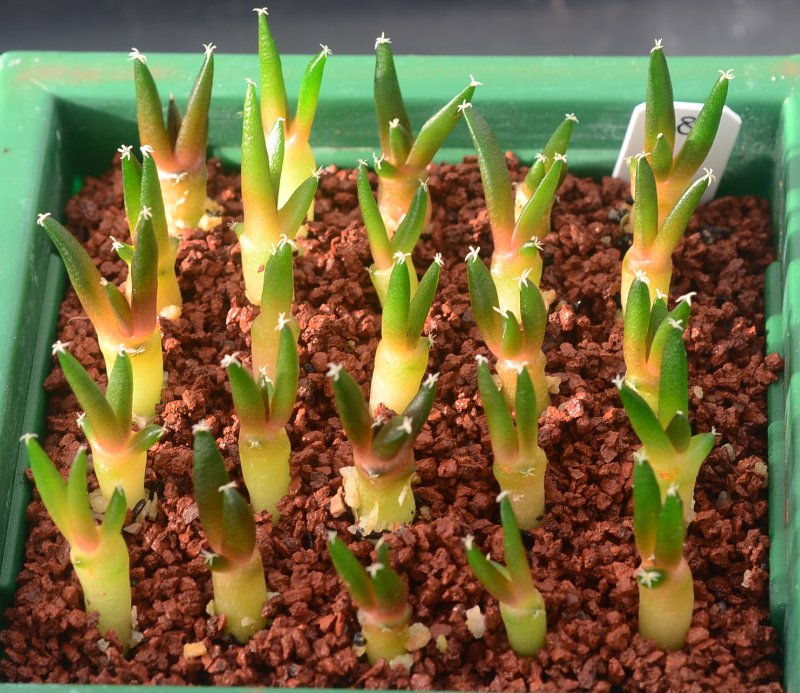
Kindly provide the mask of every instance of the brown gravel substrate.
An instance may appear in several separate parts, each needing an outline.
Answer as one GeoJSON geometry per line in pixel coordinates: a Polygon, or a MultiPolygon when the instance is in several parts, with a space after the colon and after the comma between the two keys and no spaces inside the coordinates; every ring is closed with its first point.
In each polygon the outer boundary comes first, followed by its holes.
{"type": "MultiPolygon", "coordinates": [[[[265,608],[271,624],[244,646],[227,642],[217,619],[206,614],[212,583],[199,555],[205,544],[191,496],[191,425],[204,419],[216,436],[237,479],[237,426],[221,357],[236,351],[249,353],[247,333],[254,314],[243,295],[238,244],[228,227],[186,235],[179,254],[180,281],[185,302],[183,318],[163,324],[166,370],[169,376],[158,418],[168,429],[152,453],[147,475],[162,499],[156,520],[129,537],[134,598],[144,639],[125,659],[115,644],[99,650],[95,618],[84,615],[80,587],[68,562],[68,548],[36,499],[28,510],[30,534],[15,604],[5,614],[10,626],[1,636],[0,678],[13,681],[519,690],[778,691],[781,655],[769,620],[765,389],[782,365],[776,356],[764,358],[763,272],[771,258],[767,203],[754,197],[720,199],[697,212],[677,253],[672,296],[698,291],[686,337],[690,361],[690,402],[695,430],[718,429],[720,440],[698,476],[696,511],[686,548],[698,599],[686,648],[668,655],[637,635],[636,555],[631,528],[631,451],[638,445],[610,380],[623,369],[618,303],[620,259],[626,243],[618,223],[628,188],[616,180],[565,179],[546,243],[543,287],[557,290],[545,343],[549,373],[561,378],[560,392],[542,418],[540,439],[550,461],[546,480],[547,514],[531,540],[535,578],[547,602],[549,629],[546,647],[534,658],[519,658],[510,651],[495,602],[467,569],[461,538],[469,533],[498,559],[502,556],[488,433],[476,389],[474,355],[487,352],[470,313],[464,258],[469,245],[479,245],[488,259],[491,244],[477,164],[435,166],[429,179],[434,208],[434,233],[420,243],[415,258],[421,271],[439,250],[446,260],[428,328],[435,336],[429,369],[441,372],[436,405],[417,445],[419,514],[414,523],[389,537],[396,567],[409,583],[414,618],[446,638],[448,650],[440,652],[433,641],[415,654],[411,672],[370,664],[354,655],[355,612],[327,557],[325,539],[333,528],[367,561],[372,545],[348,534],[349,516],[331,517],[330,502],[340,486],[339,469],[351,461],[325,373],[328,361],[342,362],[366,389],[380,325],[378,304],[365,268],[371,258],[357,207],[353,171],[325,173],[304,255],[295,262],[302,371],[296,413],[290,429],[293,482],[275,530],[265,513],[258,517],[258,541],[273,598],[265,608]],[[464,611],[476,604],[486,614],[487,634],[476,640],[466,629],[464,611]],[[202,641],[207,654],[186,659],[183,645],[202,641]]],[[[125,273],[108,236],[126,237],[117,170],[88,184],[67,207],[70,228],[85,238],[104,275],[117,282],[125,273]]],[[[77,404],[57,366],[45,384],[51,399],[44,446],[64,469],[83,439],[76,426],[77,404]]],[[[58,334],[95,377],[105,380],[93,330],[71,290],[62,305],[58,334]]],[[[229,220],[242,218],[238,177],[224,175],[211,165],[211,188],[229,220]]]]}

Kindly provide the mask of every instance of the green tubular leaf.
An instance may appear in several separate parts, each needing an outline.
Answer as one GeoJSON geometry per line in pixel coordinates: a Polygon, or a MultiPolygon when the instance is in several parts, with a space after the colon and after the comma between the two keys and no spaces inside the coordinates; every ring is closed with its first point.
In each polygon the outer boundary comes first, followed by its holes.
{"type": "Polygon", "coordinates": [[[390,160],[396,162],[405,162],[411,149],[411,134],[397,121],[391,121],[389,128],[389,146],[390,160]]]}
{"type": "Polygon", "coordinates": [[[421,170],[429,165],[444,141],[450,134],[461,119],[464,109],[459,107],[466,103],[470,103],[476,87],[471,84],[457,94],[435,114],[429,118],[421,128],[411,147],[407,162],[410,167],[416,170],[421,170]]]}
{"type": "Polygon", "coordinates": [[[659,253],[670,256],[677,246],[691,217],[710,183],[709,177],[703,177],[694,182],[682,196],[667,216],[662,225],[655,240],[654,247],[659,253]]]}
{"type": "MultiPolygon", "coordinates": [[[[524,180],[524,186],[531,192],[536,189],[552,165],[556,153],[566,154],[569,146],[574,126],[577,121],[570,113],[555,130],[545,145],[541,153],[549,164],[537,159],[530,168],[524,180]]],[[[563,168],[561,180],[566,173],[566,167],[563,168]]]]}
{"type": "Polygon", "coordinates": [[[371,580],[368,574],[361,564],[346,545],[338,537],[332,536],[328,543],[328,549],[334,567],[350,593],[351,597],[358,607],[367,610],[373,608],[376,602],[371,580]]]}
{"type": "Polygon", "coordinates": [[[243,428],[261,427],[267,422],[267,411],[262,396],[261,390],[253,377],[246,368],[237,362],[233,361],[227,366],[227,372],[230,383],[235,412],[240,421],[243,428]]]}
{"type": "Polygon", "coordinates": [[[512,357],[519,353],[523,343],[523,336],[515,315],[509,309],[502,315],[503,325],[500,350],[502,355],[506,357],[512,357]]]}
{"type": "Polygon", "coordinates": [[[488,425],[493,452],[497,458],[514,459],[518,451],[518,445],[517,432],[511,412],[505,398],[497,387],[490,373],[488,363],[482,360],[477,363],[477,381],[488,425]]]}
{"type": "Polygon", "coordinates": [[[152,220],[142,217],[137,225],[135,236],[136,240],[133,259],[131,265],[131,305],[132,323],[134,335],[138,337],[145,337],[150,335],[156,327],[157,306],[158,268],[158,250],[155,238],[152,220]]]}
{"type": "Polygon", "coordinates": [[[373,152],[373,159],[374,171],[380,178],[389,179],[398,179],[404,177],[405,175],[398,166],[396,166],[387,160],[383,155],[378,159],[373,152]]]}
{"type": "Polygon", "coordinates": [[[510,243],[515,225],[514,202],[510,177],[504,155],[490,127],[479,113],[473,107],[464,110],[464,118],[468,126],[477,153],[486,200],[489,219],[496,247],[505,247],[510,243]]]}
{"type": "Polygon", "coordinates": [[[684,178],[688,180],[698,169],[705,159],[712,146],[718,130],[728,91],[729,77],[723,74],[715,83],[703,107],[697,117],[688,136],[676,157],[672,173],[679,179],[684,178]]]}
{"type": "Polygon", "coordinates": [[[665,431],[670,440],[673,447],[677,453],[681,453],[688,449],[691,442],[691,428],[687,416],[683,413],[678,413],[671,420],[666,427],[665,431]]]}
{"type": "Polygon", "coordinates": [[[681,471],[685,474],[692,474],[691,478],[694,480],[699,469],[710,453],[716,442],[716,434],[712,432],[698,434],[692,437],[687,455],[691,459],[691,463],[687,465],[686,469],[681,471]]]}
{"type": "Polygon", "coordinates": [[[270,29],[265,13],[258,13],[258,47],[260,74],[260,87],[263,97],[261,107],[261,119],[266,127],[271,128],[273,123],[279,118],[284,118],[289,125],[289,111],[280,55],[270,29]]]}
{"type": "Polygon", "coordinates": [[[142,167],[138,160],[129,151],[128,154],[123,156],[121,160],[123,193],[124,205],[129,228],[134,229],[139,216],[141,203],[141,189],[142,167]]]}
{"type": "Polygon", "coordinates": [[[533,282],[526,280],[520,284],[520,306],[521,320],[524,333],[524,341],[528,351],[537,351],[541,349],[544,339],[547,322],[547,310],[540,290],[533,282]]]}
{"type": "MultiPolygon", "coordinates": [[[[117,355],[109,377],[105,400],[114,413],[114,418],[121,434],[127,435],[130,431],[132,416],[133,377],[130,357],[123,349],[117,355]]],[[[92,424],[93,429],[97,434],[97,428],[92,424]]]]}
{"type": "Polygon", "coordinates": [[[501,317],[494,309],[499,303],[497,290],[489,270],[480,258],[476,257],[467,260],[467,276],[471,305],[477,326],[489,345],[498,345],[502,336],[503,323],[501,317]]]}
{"type": "Polygon", "coordinates": [[[80,244],[69,231],[51,217],[47,217],[43,222],[43,227],[61,256],[73,287],[85,311],[99,334],[107,334],[113,323],[113,318],[110,305],[101,281],[101,277],[92,260],[80,244]]]}
{"type": "Polygon", "coordinates": [[[319,99],[319,95],[324,71],[329,51],[324,47],[308,64],[301,82],[298,98],[297,107],[293,124],[294,131],[304,139],[308,139],[315,117],[319,99]]]}
{"type": "Polygon", "coordinates": [[[282,426],[289,422],[294,406],[299,380],[299,361],[296,340],[288,323],[283,326],[281,330],[276,373],[274,393],[270,403],[270,422],[282,426]]]}
{"type": "Polygon", "coordinates": [[[60,474],[51,460],[34,437],[30,436],[25,439],[28,458],[35,484],[45,507],[59,531],[70,541],[69,520],[69,512],[67,501],[66,485],[60,474]]]}
{"type": "Polygon", "coordinates": [[[205,159],[208,131],[208,115],[212,91],[214,68],[213,50],[207,49],[203,64],[193,85],[175,144],[175,156],[180,165],[187,168],[201,165],[205,163],[205,159]]]}
{"type": "MultiPolygon", "coordinates": [[[[145,156],[142,164],[141,187],[141,205],[149,208],[152,215],[151,220],[159,254],[169,254],[169,246],[170,242],[162,193],[155,160],[151,157],[145,156]]],[[[134,232],[137,226],[138,215],[129,228],[134,232]]]]}
{"type": "Polygon", "coordinates": [[[691,311],[691,303],[685,296],[683,299],[678,301],[672,311],[669,312],[668,317],[674,320],[681,322],[684,327],[687,326],[691,311]]]}
{"type": "Polygon", "coordinates": [[[410,277],[407,262],[396,262],[391,273],[383,306],[382,325],[382,339],[397,345],[406,345],[409,328],[410,292],[410,277]]]}
{"type": "Polygon", "coordinates": [[[434,299],[440,276],[440,265],[434,260],[425,273],[409,305],[407,328],[407,339],[410,347],[416,344],[419,340],[434,299]]]}
{"type": "MultiPolygon", "coordinates": [[[[386,269],[393,264],[393,254],[394,250],[389,240],[384,222],[382,218],[376,201],[372,192],[367,173],[367,167],[361,162],[358,168],[357,185],[359,205],[365,226],[374,262],[379,269],[386,269]]],[[[393,238],[397,238],[397,232],[393,238]]]]}
{"type": "Polygon", "coordinates": [[[468,562],[478,580],[490,594],[502,603],[514,604],[516,596],[512,582],[468,539],[466,553],[468,562]]]}
{"type": "Polygon", "coordinates": [[[551,209],[556,191],[558,187],[565,164],[563,160],[559,159],[550,168],[521,212],[513,233],[513,243],[518,244],[528,241],[534,236],[539,225],[551,209]]]}
{"type": "Polygon", "coordinates": [[[194,492],[201,523],[209,544],[215,552],[220,553],[223,534],[223,499],[219,489],[229,482],[222,457],[212,435],[207,430],[194,430],[193,456],[194,492]]]}
{"type": "Polygon", "coordinates": [[[172,149],[174,150],[177,139],[179,133],[182,120],[179,109],[172,94],[171,94],[169,98],[167,110],[167,130],[168,136],[172,149]]]}
{"type": "Polygon", "coordinates": [[[517,385],[515,401],[516,427],[520,450],[529,453],[538,448],[538,409],[535,389],[527,368],[523,367],[517,377],[517,385]]]}
{"type": "MultiPolygon", "coordinates": [[[[382,151],[388,153],[390,149],[389,122],[396,118],[413,140],[413,132],[409,118],[407,114],[398,80],[390,42],[381,42],[376,45],[375,53],[376,57],[374,79],[374,95],[378,130],[382,151]]],[[[397,164],[403,162],[391,162],[397,164]]]]}
{"type": "Polygon", "coordinates": [[[506,493],[500,500],[500,514],[503,531],[504,550],[507,568],[512,582],[517,590],[523,590],[534,586],[530,573],[530,567],[526,551],[522,541],[520,530],[509,499],[506,493]]]}
{"type": "MultiPolygon", "coordinates": [[[[532,164],[522,184],[527,192],[528,197],[531,196],[543,179],[547,171],[545,164],[545,160],[542,158],[537,158],[532,164]]],[[[547,155],[542,153],[543,157],[547,155]]]]}
{"type": "Polygon", "coordinates": [[[645,281],[635,278],[631,284],[627,298],[624,316],[623,350],[626,366],[630,369],[637,370],[643,366],[647,355],[647,340],[651,317],[651,310],[649,288],[645,281]]]}
{"type": "Polygon", "coordinates": [[[397,252],[410,253],[415,247],[423,229],[428,206],[428,196],[424,185],[420,184],[413,197],[406,214],[392,237],[390,244],[392,253],[397,252]]]}
{"type": "Polygon", "coordinates": [[[333,387],[338,411],[345,433],[354,447],[362,447],[369,444],[372,439],[372,421],[366,401],[358,383],[342,368],[333,379],[333,387]]]}
{"type": "Polygon", "coordinates": [[[421,386],[417,394],[401,415],[396,416],[383,426],[374,438],[372,444],[373,453],[382,460],[392,460],[404,446],[413,444],[429,416],[435,397],[435,381],[421,386]],[[409,433],[404,422],[407,417],[411,419],[411,432],[409,433]]]}
{"type": "Polygon", "coordinates": [[[222,503],[222,537],[220,554],[227,559],[235,563],[247,561],[252,555],[255,544],[255,525],[250,506],[236,489],[227,486],[221,491],[222,503]]]}
{"type": "Polygon", "coordinates": [[[391,567],[388,543],[379,540],[377,548],[377,563],[382,567],[373,572],[372,583],[377,607],[388,610],[400,610],[407,603],[408,590],[405,584],[398,574],[391,567]]]}
{"type": "Polygon", "coordinates": [[[663,133],[671,152],[674,146],[675,124],[673,93],[670,75],[663,49],[658,47],[651,50],[649,62],[645,114],[645,134],[644,143],[645,151],[652,152],[656,145],[656,139],[659,133],[663,133]]]}
{"type": "Polygon", "coordinates": [[[639,438],[650,453],[655,454],[664,454],[672,450],[669,439],[659,423],[657,416],[642,397],[626,383],[620,390],[620,397],[627,412],[633,428],[639,438]]]}
{"type": "Polygon", "coordinates": [[[658,417],[662,428],[666,426],[678,412],[688,416],[688,372],[686,351],[681,329],[670,327],[670,331],[666,338],[661,358],[660,380],[658,404],[658,417]]]}
{"type": "Polygon", "coordinates": [[[293,250],[289,242],[279,244],[274,252],[266,262],[263,274],[263,283],[261,299],[262,312],[270,310],[276,313],[290,314],[292,300],[294,295],[293,250]]]}
{"type": "Polygon", "coordinates": [[[150,424],[140,431],[134,434],[132,446],[132,450],[136,452],[143,452],[148,450],[162,437],[164,430],[161,426],[154,424],[150,424]]]}
{"type": "Polygon", "coordinates": [[[118,256],[130,267],[133,256],[134,246],[117,240],[113,247],[118,256]]]}
{"type": "Polygon", "coordinates": [[[126,337],[131,337],[133,334],[133,318],[130,305],[122,292],[117,287],[110,283],[104,283],[103,288],[109,304],[112,317],[120,333],[126,337]]]}
{"type": "Polygon", "coordinates": [[[633,211],[634,221],[634,244],[642,248],[649,248],[656,238],[658,233],[658,200],[655,176],[649,162],[645,157],[640,157],[636,167],[635,198],[633,211]]]}
{"type": "Polygon", "coordinates": [[[274,193],[279,198],[280,184],[280,180],[283,167],[285,151],[285,123],[283,119],[278,119],[273,126],[267,139],[267,150],[271,177],[274,193]]]}
{"type": "MultiPolygon", "coordinates": [[[[250,210],[254,212],[259,219],[263,218],[267,224],[274,226],[278,224],[277,213],[277,197],[273,184],[258,99],[254,83],[247,83],[243,112],[242,151],[242,198],[246,216],[250,210]]],[[[262,67],[262,85],[264,84],[262,67]]]]}
{"type": "Polygon", "coordinates": [[[124,490],[118,486],[115,489],[105,511],[105,515],[102,521],[100,531],[103,537],[109,538],[119,534],[125,522],[127,510],[124,490]]]}
{"type": "Polygon", "coordinates": [[[74,459],[67,479],[66,488],[68,515],[68,521],[70,529],[70,544],[75,543],[85,550],[91,550],[96,547],[98,540],[97,528],[94,522],[90,508],[87,484],[87,458],[85,448],[80,448],[74,459]]]}
{"type": "Polygon", "coordinates": [[[671,170],[673,159],[673,153],[670,145],[662,133],[659,133],[656,139],[655,145],[650,156],[651,165],[656,178],[660,181],[666,179],[671,170]]]}
{"type": "Polygon", "coordinates": [[[162,103],[157,88],[147,65],[136,58],[133,62],[137,107],[137,116],[140,144],[152,146],[156,158],[162,161],[170,161],[173,155],[168,133],[164,124],[162,103]]]}
{"type": "Polygon", "coordinates": [[[676,490],[670,490],[667,494],[660,513],[655,545],[655,554],[657,562],[672,565],[679,563],[683,555],[683,547],[686,531],[686,526],[683,515],[682,501],[676,490]]]}
{"type": "Polygon", "coordinates": [[[297,187],[278,213],[278,222],[281,233],[285,234],[289,239],[294,239],[313,202],[318,184],[318,179],[311,175],[297,187]]]}
{"type": "Polygon", "coordinates": [[[633,471],[633,525],[637,548],[642,556],[647,556],[653,549],[658,528],[658,522],[661,511],[661,502],[659,486],[654,472],[649,462],[641,457],[634,460],[633,471]]]}
{"type": "Polygon", "coordinates": [[[669,315],[665,298],[656,298],[651,308],[646,341],[648,357],[651,352],[652,354],[655,337],[669,315]]]}
{"type": "Polygon", "coordinates": [[[67,351],[57,351],[59,363],[69,384],[85,413],[94,436],[107,444],[119,442],[127,436],[128,431],[122,426],[122,422],[118,420],[116,413],[98,386],[74,356],[67,351]]]}

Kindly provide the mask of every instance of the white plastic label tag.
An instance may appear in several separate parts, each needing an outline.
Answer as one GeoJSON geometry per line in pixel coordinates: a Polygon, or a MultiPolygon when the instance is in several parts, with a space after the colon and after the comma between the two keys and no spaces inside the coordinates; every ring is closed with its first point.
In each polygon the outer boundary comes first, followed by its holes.
{"type": "MultiPolygon", "coordinates": [[[[709,202],[714,196],[727,164],[741,125],[741,117],[726,105],[722,113],[719,129],[712,148],[695,177],[698,178],[704,174],[703,167],[712,169],[716,177],[702,198],[702,202],[709,202]]],[[[645,104],[641,103],[634,108],[620,153],[612,173],[613,176],[625,180],[630,180],[629,170],[625,160],[641,152],[644,140],[645,104]]],[[[688,102],[674,102],[676,128],[674,153],[679,152],[704,104],[688,102]]]]}

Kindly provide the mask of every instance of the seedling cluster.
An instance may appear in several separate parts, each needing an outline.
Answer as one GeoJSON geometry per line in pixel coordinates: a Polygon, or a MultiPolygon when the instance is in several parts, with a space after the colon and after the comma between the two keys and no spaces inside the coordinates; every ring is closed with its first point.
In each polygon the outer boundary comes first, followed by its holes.
{"type": "MultiPolygon", "coordinates": [[[[491,439],[506,564],[483,555],[472,536],[466,537],[464,560],[498,603],[511,646],[518,654],[532,656],[546,643],[546,607],[534,583],[520,530],[533,531],[547,512],[544,481],[548,460],[538,442],[538,417],[549,405],[550,388],[543,349],[549,307],[540,288],[541,252],[557,190],[567,171],[566,154],[577,117],[567,114],[515,190],[503,154],[491,128],[471,102],[479,83],[474,78],[419,129],[416,138],[402,98],[389,38],[376,39],[375,100],[380,149],[373,162],[379,188],[374,199],[365,160],[357,168],[358,199],[374,262],[368,269],[383,311],[369,397],[340,363],[329,363],[328,374],[343,431],[352,449],[352,465],[341,469],[344,500],[362,537],[392,531],[416,519],[414,446],[434,406],[438,374],[427,374],[431,339],[422,334],[437,293],[443,261],[438,254],[420,279],[413,258],[416,243],[428,226],[432,207],[425,170],[448,135],[463,117],[477,151],[494,245],[489,268],[476,248],[468,248],[466,271],[475,322],[496,363],[481,355],[474,369],[491,439]]],[[[80,423],[91,448],[94,473],[108,505],[99,527],[89,511],[86,452],[78,451],[66,484],[33,437],[26,438],[33,474],[43,502],[68,542],[89,611],[99,611],[101,633],[113,631],[126,647],[133,645],[127,548],[120,532],[127,512],[143,499],[147,452],[163,432],[153,421],[160,400],[163,371],[159,319],[179,316],[182,302],[175,271],[176,252],[185,229],[208,226],[205,157],[215,49],[209,44],[183,118],[171,96],[165,113],[145,56],[132,51],[142,157],[141,165],[129,146],[121,147],[125,207],[131,243],[114,242],[130,271],[124,288],[107,283],[73,235],[47,213],[38,219],[62,256],[74,288],[95,328],[110,378],[104,393],[62,342],[53,350],[85,413],[80,423]]],[[[230,354],[223,359],[238,424],[238,455],[244,487],[231,480],[215,439],[201,423],[194,427],[194,492],[208,549],[203,555],[212,577],[215,613],[225,617],[226,630],[242,644],[268,624],[263,612],[268,595],[253,513],[268,511],[275,525],[281,521],[280,501],[289,493],[291,444],[285,427],[291,422],[299,382],[298,327],[293,315],[294,255],[312,211],[319,175],[309,139],[330,50],[326,46],[310,61],[302,80],[295,114],[290,113],[280,59],[264,9],[257,9],[260,87],[248,79],[244,87],[242,142],[243,221],[237,226],[246,296],[261,309],[251,328],[252,355],[230,354]]],[[[682,646],[691,620],[693,597],[691,573],[682,552],[698,469],[714,445],[714,432],[693,435],[689,421],[687,368],[683,332],[690,317],[691,295],[668,310],[671,255],[712,174],[691,182],[713,141],[732,74],[720,76],[685,146],[673,157],[674,116],[669,74],[660,44],[651,53],[644,152],[632,161],[634,201],[631,217],[634,242],[622,265],[626,375],[614,381],[641,444],[634,466],[634,532],[639,553],[640,631],[670,650],[682,646]]],[[[376,561],[365,569],[335,532],[328,540],[330,558],[357,607],[369,661],[400,661],[407,654],[411,613],[406,582],[392,567],[389,546],[382,538],[375,546],[376,561]]]]}

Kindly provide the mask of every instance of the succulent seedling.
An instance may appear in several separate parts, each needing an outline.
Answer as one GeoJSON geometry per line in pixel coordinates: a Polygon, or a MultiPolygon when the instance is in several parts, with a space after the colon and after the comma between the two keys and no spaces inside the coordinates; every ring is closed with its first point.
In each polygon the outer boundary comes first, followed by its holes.
{"type": "MultiPolygon", "coordinates": [[[[258,41],[259,51],[261,102],[261,119],[266,133],[273,133],[269,139],[274,139],[277,123],[282,121],[285,139],[282,166],[279,171],[274,187],[279,208],[285,206],[297,189],[306,184],[308,177],[317,167],[309,140],[317,108],[324,69],[328,58],[332,52],[326,45],[320,44],[320,51],[309,63],[302,78],[294,117],[290,114],[280,55],[270,30],[267,8],[255,8],[258,18],[258,41]]],[[[312,200],[306,205],[304,214],[313,219],[313,193],[312,200]]]]}
{"type": "Polygon", "coordinates": [[[670,488],[677,487],[687,519],[693,516],[693,493],[698,471],[715,444],[715,432],[693,435],[688,417],[688,375],[682,322],[668,323],[669,329],[664,338],[658,393],[658,405],[656,411],[621,375],[614,379],[633,428],[642,443],[640,454],[647,458],[655,473],[663,500],[670,488]]]}
{"type": "Polygon", "coordinates": [[[404,410],[415,397],[427,369],[431,341],[429,337],[421,334],[438,285],[442,260],[438,253],[412,295],[410,276],[415,272],[409,270],[407,255],[399,251],[395,256],[395,263],[392,270],[383,307],[381,339],[377,346],[370,392],[370,411],[375,415],[381,404],[396,412],[404,410]]]}
{"type": "Polygon", "coordinates": [[[166,216],[170,235],[180,236],[183,228],[193,229],[198,225],[206,210],[206,186],[207,182],[206,153],[208,129],[208,113],[211,96],[214,68],[213,52],[216,46],[204,43],[205,54],[204,61],[190,94],[185,113],[181,115],[174,98],[170,95],[165,122],[162,103],[156,84],[148,67],[146,57],[134,47],[128,57],[133,63],[137,105],[137,117],[141,144],[151,146],[161,182],[166,216]]]}
{"type": "Polygon", "coordinates": [[[547,457],[538,444],[538,413],[535,389],[525,366],[521,368],[518,375],[513,411],[492,378],[486,357],[477,356],[478,384],[487,420],[494,458],[493,472],[502,490],[506,492],[520,526],[525,530],[530,530],[538,526],[545,509],[544,477],[547,465],[547,457]]]}
{"type": "Polygon", "coordinates": [[[215,613],[225,617],[225,629],[241,643],[247,642],[252,635],[267,624],[262,609],[268,598],[261,556],[255,541],[256,536],[252,510],[228,477],[222,457],[212,435],[201,426],[194,426],[194,490],[201,523],[211,550],[203,555],[212,573],[215,613]]]}
{"type": "Polygon", "coordinates": [[[328,548],[334,567],[347,588],[358,609],[357,618],[363,630],[368,660],[372,664],[384,659],[391,664],[392,660],[407,653],[411,608],[408,602],[408,588],[400,577],[391,567],[389,545],[381,538],[376,545],[377,561],[365,569],[343,541],[333,532],[329,533],[328,548]]]}
{"type": "Polygon", "coordinates": [[[491,263],[491,272],[499,299],[498,307],[521,318],[520,307],[519,278],[525,276],[538,287],[542,271],[541,238],[550,230],[550,214],[556,190],[566,171],[566,160],[564,152],[555,152],[546,171],[525,206],[516,215],[514,193],[506,161],[494,134],[486,121],[473,107],[464,108],[464,114],[478,157],[494,245],[491,263]]]}
{"type": "Polygon", "coordinates": [[[659,483],[653,469],[644,454],[636,454],[633,471],[634,533],[641,564],[636,574],[639,593],[639,630],[642,636],[651,639],[669,651],[683,648],[691,623],[694,604],[694,594],[692,573],[683,554],[686,526],[682,501],[676,485],[670,486],[665,496],[661,492],[659,483]]]}
{"type": "Polygon", "coordinates": [[[82,588],[87,612],[99,612],[98,629],[102,635],[114,632],[126,650],[132,643],[131,593],[128,550],[121,532],[126,516],[126,500],[122,488],[115,489],[108,504],[102,523],[98,527],[93,519],[87,487],[87,459],[85,449],[79,449],[73,461],[66,484],[53,463],[37,442],[33,433],[23,435],[34,480],[44,505],[54,523],[70,545],[70,559],[82,588]]]}
{"type": "Polygon", "coordinates": [[[314,198],[318,182],[317,173],[310,167],[302,172],[304,176],[283,203],[279,194],[283,187],[282,170],[286,164],[284,120],[277,119],[267,141],[262,128],[262,117],[254,83],[248,79],[243,112],[242,154],[242,197],[245,219],[234,227],[240,241],[246,296],[251,303],[258,305],[261,300],[264,281],[262,274],[265,263],[283,239],[294,240],[314,198]]]}
{"type": "MultiPolygon", "coordinates": [[[[121,155],[123,182],[123,192],[126,215],[130,229],[135,229],[142,209],[149,210],[158,252],[158,275],[157,306],[158,314],[169,319],[176,319],[181,315],[182,299],[175,270],[176,256],[179,244],[178,238],[169,235],[165,210],[158,173],[151,147],[146,145],[141,148],[143,159],[142,165],[132,154],[130,145],[122,145],[118,150],[121,155]]],[[[133,255],[133,246],[115,240],[115,248],[122,259],[130,266],[133,255]]],[[[131,297],[132,281],[126,284],[126,296],[130,303],[131,297]]]]}
{"type": "Polygon", "coordinates": [[[675,308],[670,312],[667,307],[667,297],[660,293],[651,305],[648,286],[649,278],[643,273],[634,279],[628,294],[624,322],[623,350],[626,367],[625,379],[645,400],[653,411],[658,412],[658,407],[662,359],[668,336],[677,328],[682,330],[687,323],[691,309],[692,292],[678,298],[675,308]]]}
{"type": "Polygon", "coordinates": [[[542,349],[547,320],[547,310],[540,290],[529,278],[527,269],[515,282],[520,319],[511,309],[501,307],[496,280],[479,257],[479,248],[471,247],[466,259],[468,284],[472,309],[478,327],[487,345],[497,359],[497,369],[508,406],[513,406],[516,398],[517,377],[522,366],[526,366],[534,387],[537,399],[537,412],[543,411],[550,403],[549,383],[545,371],[546,359],[542,349]]]}
{"type": "Polygon", "coordinates": [[[236,414],[240,423],[239,452],[244,480],[250,496],[250,501],[254,511],[268,510],[272,515],[274,524],[278,523],[277,503],[287,494],[290,481],[290,444],[285,427],[291,417],[296,395],[299,377],[298,354],[294,336],[289,325],[281,316],[277,326],[280,342],[273,375],[269,378],[262,369],[255,378],[235,357],[226,357],[222,363],[227,369],[236,414]]]}
{"type": "MultiPolygon", "coordinates": [[[[375,170],[379,177],[378,206],[390,237],[394,234],[408,210],[419,186],[419,181],[427,178],[425,171],[444,141],[461,119],[464,108],[471,101],[475,88],[481,84],[470,76],[470,84],[456,95],[424,124],[415,139],[403,99],[396,71],[390,39],[382,35],[375,40],[376,59],[374,81],[374,92],[378,131],[382,153],[380,157],[374,157],[375,170]]],[[[425,223],[430,220],[430,201],[428,201],[425,223]]]]}
{"type": "Polygon", "coordinates": [[[504,491],[498,497],[503,533],[503,540],[506,566],[488,558],[476,545],[471,535],[466,537],[465,543],[468,562],[479,581],[500,604],[501,615],[511,647],[518,655],[533,656],[544,645],[547,627],[545,603],[531,576],[529,563],[508,493],[504,491]]]}
{"type": "Polygon", "coordinates": [[[405,410],[387,421],[382,416],[373,421],[363,394],[357,382],[338,364],[329,364],[328,376],[332,379],[336,402],[343,428],[352,445],[354,466],[342,468],[345,502],[353,511],[358,527],[364,534],[389,529],[413,519],[416,509],[411,483],[415,468],[413,449],[414,443],[429,415],[435,396],[437,375],[430,375],[405,410]]]}
{"type": "Polygon", "coordinates": [[[163,433],[162,427],[151,424],[138,431],[132,428],[132,403],[133,383],[131,359],[124,349],[120,350],[109,377],[107,389],[105,395],[77,359],[66,350],[67,344],[59,341],[53,345],[53,351],[70,386],[84,411],[79,418],[79,424],[91,447],[93,468],[98,480],[103,497],[110,501],[117,489],[121,489],[130,509],[145,497],[144,483],[147,452],[163,433]]]}
{"type": "Polygon", "coordinates": [[[367,172],[366,162],[362,160],[359,164],[358,173],[358,199],[374,262],[369,269],[370,276],[382,306],[385,302],[387,290],[398,253],[406,257],[412,293],[417,289],[417,277],[411,258],[411,254],[422,232],[428,208],[427,182],[420,183],[402,220],[391,238],[371,190],[367,172]]]}
{"type": "Polygon", "coordinates": [[[95,328],[108,373],[112,373],[120,349],[124,348],[130,359],[133,375],[133,414],[148,421],[154,418],[156,404],[160,402],[163,376],[163,362],[160,330],[157,319],[158,251],[150,210],[142,206],[132,236],[135,244],[131,250],[129,283],[130,299],[126,299],[122,291],[102,278],[93,261],[74,236],[48,213],[38,215],[37,223],[44,228],[63,260],[72,285],[87,315],[95,328]]]}

